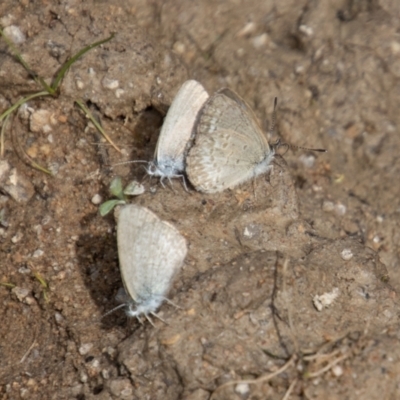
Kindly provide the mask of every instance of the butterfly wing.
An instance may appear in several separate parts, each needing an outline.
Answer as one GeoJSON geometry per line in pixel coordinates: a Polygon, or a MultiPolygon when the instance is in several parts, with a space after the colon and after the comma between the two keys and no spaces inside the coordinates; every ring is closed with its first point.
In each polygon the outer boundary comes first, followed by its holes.
{"type": "Polygon", "coordinates": [[[194,80],[187,80],[181,87],[174,99],[169,109],[162,127],[155,151],[155,156],[156,164],[161,168],[168,165],[172,170],[175,169],[175,173],[184,170],[184,160],[186,147],[192,135],[195,123],[198,113],[205,102],[209,97],[203,86],[198,82],[194,80]]]}
{"type": "Polygon", "coordinates": [[[165,297],[171,285],[174,275],[181,267],[187,252],[186,240],[177,230],[176,228],[167,222],[161,220],[153,213],[146,208],[131,204],[123,207],[118,218],[117,232],[118,252],[122,279],[126,290],[135,302],[148,302],[151,297],[165,297]]]}
{"type": "Polygon", "coordinates": [[[201,110],[197,127],[198,136],[194,145],[188,154],[186,171],[191,182],[196,189],[208,193],[213,193],[222,191],[227,188],[231,188],[259,174],[267,171],[273,154],[253,112],[240,97],[228,89],[222,89],[209,99],[201,110]]]}

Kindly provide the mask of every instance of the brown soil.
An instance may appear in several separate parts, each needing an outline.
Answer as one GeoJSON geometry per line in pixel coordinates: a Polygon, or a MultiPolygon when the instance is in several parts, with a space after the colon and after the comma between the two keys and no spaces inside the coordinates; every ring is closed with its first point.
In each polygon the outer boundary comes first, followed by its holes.
{"type": "MultiPolygon", "coordinates": [[[[400,286],[400,134],[400,5],[396,0],[283,1],[126,1],[100,2],[3,0],[0,5],[0,24],[4,27],[16,25],[26,37],[17,47],[34,72],[50,81],[65,60],[84,47],[117,32],[111,41],[90,51],[71,67],[62,84],[60,96],[31,101],[9,122],[0,169],[2,175],[0,203],[0,398],[5,399],[294,399],[400,399],[400,352],[397,290],[400,286]],[[134,164],[108,167],[125,160],[151,160],[164,115],[181,84],[188,78],[197,79],[211,93],[228,86],[249,102],[267,132],[275,95],[278,99],[277,128],[284,141],[301,146],[326,148],[329,153],[289,152],[275,162],[272,174],[236,188],[213,196],[185,190],[179,182],[165,189],[155,181],[144,180],[145,193],[132,199],[175,225],[188,240],[189,253],[168,297],[182,308],[178,310],[164,303],[158,312],[167,323],[142,324],[118,311],[102,319],[103,314],[118,304],[114,297],[122,285],[118,267],[114,217],[100,217],[94,195],[111,198],[108,188],[113,177],[119,175],[126,182],[144,177],[143,167],[134,164]],[[123,152],[119,153],[100,137],[73,101],[83,100],[123,152]],[[54,173],[52,178],[27,166],[21,150],[54,173]],[[331,295],[332,303],[318,311],[317,304],[331,295]],[[341,253],[347,249],[353,256],[349,260],[341,253]]],[[[0,112],[38,88],[1,39],[0,44],[0,112]]]]}

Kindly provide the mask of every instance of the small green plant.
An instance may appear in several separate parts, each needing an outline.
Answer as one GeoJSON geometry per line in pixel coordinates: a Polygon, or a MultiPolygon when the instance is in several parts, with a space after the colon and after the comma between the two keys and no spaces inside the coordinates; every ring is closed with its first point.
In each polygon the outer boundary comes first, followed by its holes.
{"type": "MultiPolygon", "coordinates": [[[[87,52],[94,48],[111,40],[114,36],[114,33],[108,38],[94,43],[85,47],[65,62],[62,66],[50,85],[46,83],[44,79],[32,72],[32,70],[22,57],[21,55],[10,39],[5,35],[2,28],[0,26],[0,35],[7,44],[16,58],[20,63],[34,79],[36,83],[43,89],[29,96],[23,97],[11,106],[0,115],[0,124],[2,124],[0,134],[0,156],[4,156],[4,138],[7,122],[12,113],[22,105],[35,98],[46,96],[58,96],[59,88],[64,77],[70,66],[87,52]]],[[[80,100],[75,100],[76,104],[81,108],[108,142],[110,142],[117,151],[121,151],[104,132],[90,112],[80,100]]],[[[52,173],[35,162],[22,150],[25,158],[27,159],[32,167],[48,174],[52,173]]]]}
{"type": "Polygon", "coordinates": [[[127,196],[135,196],[143,193],[144,189],[143,185],[135,181],[130,182],[124,189],[121,177],[117,176],[111,181],[109,189],[111,194],[117,199],[112,199],[105,202],[100,205],[99,210],[101,216],[104,216],[111,212],[116,205],[126,204],[127,200],[127,196]]]}

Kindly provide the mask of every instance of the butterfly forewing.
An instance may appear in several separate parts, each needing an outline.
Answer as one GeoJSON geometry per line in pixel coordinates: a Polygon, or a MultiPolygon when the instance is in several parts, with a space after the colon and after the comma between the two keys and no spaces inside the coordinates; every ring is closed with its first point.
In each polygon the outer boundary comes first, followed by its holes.
{"type": "Polygon", "coordinates": [[[173,161],[178,169],[183,169],[185,150],[188,143],[192,135],[196,119],[201,108],[209,96],[202,85],[198,82],[194,80],[187,80],[181,87],[174,99],[169,109],[159,136],[155,152],[156,163],[163,164],[173,161]]]}
{"type": "Polygon", "coordinates": [[[122,278],[125,288],[129,295],[137,302],[143,301],[155,295],[165,296],[169,289],[174,275],[181,267],[187,252],[186,240],[172,225],[159,219],[154,213],[145,208],[131,204],[122,208],[118,220],[117,234],[119,259],[122,278]]]}
{"type": "MultiPolygon", "coordinates": [[[[222,89],[207,101],[200,113],[197,128],[198,135],[194,145],[188,154],[186,171],[190,180],[197,190],[209,193],[219,192],[227,188],[231,188],[249,179],[257,174],[257,166],[264,163],[271,151],[267,141],[257,122],[255,115],[242,99],[229,89],[222,89]]],[[[262,166],[261,170],[266,169],[262,166]]]]}

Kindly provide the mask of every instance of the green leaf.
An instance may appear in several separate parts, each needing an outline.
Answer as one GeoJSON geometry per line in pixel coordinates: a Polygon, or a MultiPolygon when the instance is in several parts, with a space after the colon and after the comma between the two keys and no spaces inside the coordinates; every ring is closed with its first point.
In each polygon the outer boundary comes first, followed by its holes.
{"type": "Polygon", "coordinates": [[[105,202],[100,205],[99,210],[101,216],[104,216],[111,212],[116,205],[122,204],[126,204],[127,203],[123,200],[119,200],[115,199],[114,200],[110,200],[105,202]]]}
{"type": "Polygon", "coordinates": [[[123,187],[121,177],[117,176],[111,181],[110,186],[110,190],[111,194],[121,200],[124,200],[123,187]]]}

